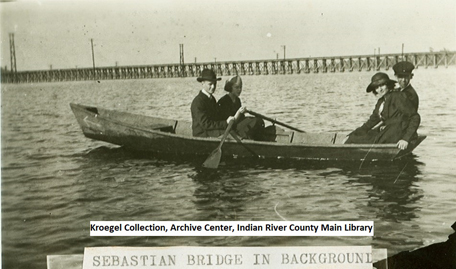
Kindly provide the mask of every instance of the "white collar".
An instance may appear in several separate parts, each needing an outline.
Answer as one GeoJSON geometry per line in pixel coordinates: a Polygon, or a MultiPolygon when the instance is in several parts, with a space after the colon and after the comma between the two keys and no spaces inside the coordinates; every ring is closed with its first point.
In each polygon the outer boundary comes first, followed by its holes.
{"type": "Polygon", "coordinates": [[[212,96],[213,95],[209,93],[204,89],[200,90],[202,91],[202,93],[206,95],[207,96],[209,97],[207,98],[211,98],[212,96]]]}

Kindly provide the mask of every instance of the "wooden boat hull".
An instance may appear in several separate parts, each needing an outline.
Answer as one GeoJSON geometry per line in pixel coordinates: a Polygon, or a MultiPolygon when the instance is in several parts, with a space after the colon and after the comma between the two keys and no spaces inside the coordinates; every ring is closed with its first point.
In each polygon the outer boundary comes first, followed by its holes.
{"type": "MultiPolygon", "coordinates": [[[[144,151],[171,154],[186,155],[195,155],[208,156],[218,145],[221,139],[215,138],[202,138],[192,137],[190,122],[165,119],[140,115],[118,111],[75,104],[69,104],[83,132],[86,137],[122,146],[137,151],[144,151]]],[[[289,132],[277,135],[276,142],[264,142],[248,140],[243,140],[242,144],[232,140],[228,140],[223,144],[222,156],[253,157],[252,152],[263,158],[290,158],[310,160],[393,160],[408,154],[424,140],[426,136],[421,136],[415,141],[411,142],[409,148],[403,151],[398,149],[395,144],[377,144],[371,145],[341,144],[344,135],[333,133],[324,133],[316,134],[289,132]]]]}

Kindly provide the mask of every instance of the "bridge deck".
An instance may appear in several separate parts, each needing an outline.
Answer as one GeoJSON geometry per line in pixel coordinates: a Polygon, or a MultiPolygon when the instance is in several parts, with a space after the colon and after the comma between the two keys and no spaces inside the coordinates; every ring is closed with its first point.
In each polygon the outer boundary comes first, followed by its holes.
{"type": "Polygon", "coordinates": [[[410,61],[418,68],[423,68],[456,65],[456,52],[447,52],[396,54],[326,57],[300,58],[277,60],[235,61],[208,63],[170,64],[138,66],[126,66],[83,68],[28,71],[10,72],[2,70],[1,83],[26,83],[72,81],[95,80],[136,79],[155,78],[197,77],[204,68],[214,69],[219,76],[244,75],[272,75],[317,73],[340,72],[389,70],[394,64],[402,60],[410,61]]]}

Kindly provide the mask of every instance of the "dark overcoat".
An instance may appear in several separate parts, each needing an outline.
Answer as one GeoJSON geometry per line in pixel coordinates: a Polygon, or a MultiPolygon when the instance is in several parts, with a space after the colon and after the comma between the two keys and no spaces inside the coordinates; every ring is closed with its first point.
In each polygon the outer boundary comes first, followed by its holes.
{"type": "MultiPolygon", "coordinates": [[[[257,140],[263,140],[262,135],[264,128],[264,122],[262,119],[255,117],[245,117],[242,113],[233,127],[237,134],[243,138],[257,140]]],[[[226,119],[230,116],[234,116],[240,107],[242,106],[240,98],[236,97],[234,102],[228,94],[225,95],[217,101],[219,112],[223,119],[226,119]]]]}
{"type": "Polygon", "coordinates": [[[408,142],[417,136],[416,132],[420,123],[420,116],[412,103],[403,92],[390,92],[378,100],[376,105],[370,117],[365,123],[350,134],[346,143],[366,144],[381,143],[396,143],[400,140],[404,140],[408,142]],[[379,111],[382,104],[384,106],[380,114],[379,111]]]}
{"type": "Polygon", "coordinates": [[[217,104],[219,109],[220,114],[222,118],[226,119],[230,116],[234,116],[242,104],[240,98],[236,98],[234,102],[232,101],[231,97],[227,94],[226,94],[218,100],[217,104]]]}
{"type": "Polygon", "coordinates": [[[414,88],[413,88],[410,83],[408,86],[401,90],[411,102],[415,109],[418,111],[419,103],[419,98],[414,88]]]}
{"type": "Polygon", "coordinates": [[[218,111],[218,110],[215,98],[212,96],[210,98],[202,92],[200,91],[198,95],[194,99],[191,104],[192,124],[192,128],[193,136],[198,137],[217,137],[223,134],[227,126],[226,120],[222,119],[218,111]]]}

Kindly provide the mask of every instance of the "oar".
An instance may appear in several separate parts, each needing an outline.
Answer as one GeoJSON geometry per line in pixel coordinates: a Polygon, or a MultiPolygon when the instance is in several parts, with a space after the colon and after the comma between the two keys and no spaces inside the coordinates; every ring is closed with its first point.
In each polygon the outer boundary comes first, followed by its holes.
{"type": "Polygon", "coordinates": [[[281,125],[290,129],[293,130],[300,132],[305,133],[305,131],[299,129],[286,124],[275,120],[271,118],[265,116],[250,110],[246,110],[249,114],[262,118],[276,124],[281,125]]]}
{"type": "Polygon", "coordinates": [[[235,121],[236,120],[232,120],[228,125],[222,137],[221,141],[219,145],[209,156],[205,161],[202,166],[208,168],[217,169],[219,165],[221,158],[222,152],[221,148],[233,125],[235,121]]]}
{"type": "Polygon", "coordinates": [[[244,146],[244,148],[248,151],[255,157],[259,157],[259,155],[257,154],[244,143],[241,140],[237,135],[233,129],[230,133],[233,138],[239,143],[244,146]]]}

